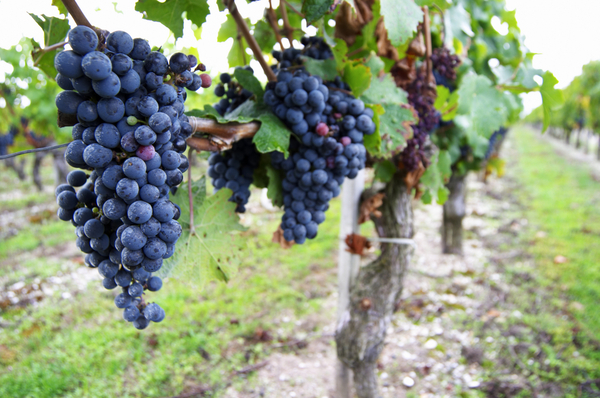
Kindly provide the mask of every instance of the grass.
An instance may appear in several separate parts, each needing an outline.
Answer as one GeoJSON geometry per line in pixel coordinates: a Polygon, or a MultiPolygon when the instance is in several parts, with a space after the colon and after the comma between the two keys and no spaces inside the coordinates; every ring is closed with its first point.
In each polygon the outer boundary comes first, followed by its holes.
{"type": "Polygon", "coordinates": [[[574,312],[586,332],[595,340],[600,340],[600,238],[600,183],[594,180],[584,166],[557,155],[553,150],[550,144],[534,137],[533,132],[526,128],[514,129],[514,138],[518,152],[517,173],[515,173],[523,189],[519,194],[527,209],[528,220],[544,233],[546,237],[532,236],[530,251],[535,257],[539,269],[547,278],[547,283],[565,289],[573,300],[583,305],[583,310],[574,312]],[[556,256],[564,256],[568,260],[564,263],[555,263],[556,256]]]}
{"type": "MultiPolygon", "coordinates": [[[[166,310],[167,318],[161,324],[153,324],[145,331],[139,332],[121,319],[121,311],[115,308],[112,301],[117,292],[108,292],[102,288],[100,277],[72,299],[65,300],[56,296],[48,297],[38,306],[0,312],[1,317],[14,325],[0,330],[0,397],[160,397],[174,395],[198,385],[210,386],[209,396],[221,396],[229,384],[253,384],[244,377],[232,376],[233,372],[258,361],[270,353],[268,339],[283,340],[315,331],[310,321],[298,327],[294,321],[316,314],[335,317],[334,310],[329,315],[322,305],[335,281],[335,256],[338,244],[339,200],[334,200],[326,222],[320,228],[318,240],[285,251],[269,241],[278,224],[281,213],[246,214],[244,222],[253,226],[243,234],[248,244],[240,270],[229,284],[211,283],[199,288],[174,279],[167,280],[160,292],[152,294],[151,301],[155,300],[166,310]]],[[[47,258],[36,258],[21,262],[12,259],[24,252],[30,251],[42,245],[49,247],[74,242],[73,226],[65,222],[48,221],[41,224],[28,224],[16,235],[0,243],[0,260],[10,266],[0,269],[0,275],[11,282],[54,275],[62,270],[72,270],[59,260],[47,258]]]]}

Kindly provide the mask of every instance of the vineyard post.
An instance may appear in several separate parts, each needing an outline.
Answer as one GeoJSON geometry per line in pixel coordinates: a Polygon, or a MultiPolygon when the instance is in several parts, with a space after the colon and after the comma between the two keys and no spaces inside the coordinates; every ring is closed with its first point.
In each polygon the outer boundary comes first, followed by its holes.
{"type": "MultiPolygon", "coordinates": [[[[354,282],[358,273],[360,265],[360,256],[349,252],[345,241],[346,236],[353,233],[359,233],[359,226],[358,222],[360,199],[362,193],[364,189],[365,177],[365,172],[363,168],[354,180],[346,180],[342,186],[342,194],[341,217],[339,239],[338,270],[338,302],[337,321],[340,322],[342,316],[347,309],[350,299],[350,289],[354,282]]],[[[351,370],[342,362],[338,359],[336,365],[336,398],[351,398],[350,384],[351,380],[351,370]]]]}

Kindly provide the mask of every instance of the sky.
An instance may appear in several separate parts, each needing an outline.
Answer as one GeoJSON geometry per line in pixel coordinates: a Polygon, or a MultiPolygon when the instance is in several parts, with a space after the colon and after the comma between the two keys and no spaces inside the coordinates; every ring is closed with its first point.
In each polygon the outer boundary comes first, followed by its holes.
{"type": "MultiPolygon", "coordinates": [[[[540,53],[534,58],[533,67],[551,71],[559,80],[558,87],[562,88],[567,86],[573,78],[581,73],[582,66],[592,60],[600,60],[600,46],[596,41],[600,36],[600,25],[597,20],[600,15],[600,0],[506,0],[508,10],[516,9],[516,17],[522,32],[525,36],[525,43],[531,52],[540,53]]],[[[173,41],[173,37],[165,27],[158,23],[141,19],[142,15],[134,11],[135,0],[110,1],[106,0],[81,0],[79,3],[84,13],[93,24],[107,30],[125,30],[134,37],[142,37],[148,39],[151,45],[161,45],[168,40],[173,41]]],[[[49,0],[0,0],[0,47],[6,48],[16,44],[23,36],[34,37],[39,43],[42,39],[42,31],[29,16],[27,12],[52,16],[59,16],[49,0]]],[[[227,67],[227,55],[232,44],[232,40],[222,43],[216,43],[218,28],[225,18],[217,12],[215,0],[209,0],[212,15],[208,16],[207,23],[203,28],[200,43],[195,40],[190,24],[186,25],[184,37],[176,42],[176,48],[196,46],[200,53],[200,61],[204,63],[209,71],[224,71],[227,67]]],[[[241,13],[255,21],[262,17],[262,11],[267,0],[249,3],[237,0],[241,13]]],[[[526,114],[541,103],[540,93],[532,93],[524,96],[524,102],[526,114]]],[[[264,75],[257,63],[253,67],[259,79],[264,79],[264,75]]],[[[6,64],[0,63],[0,73],[5,71],[6,64]]],[[[278,4],[278,0],[274,0],[274,5],[278,4]]]]}

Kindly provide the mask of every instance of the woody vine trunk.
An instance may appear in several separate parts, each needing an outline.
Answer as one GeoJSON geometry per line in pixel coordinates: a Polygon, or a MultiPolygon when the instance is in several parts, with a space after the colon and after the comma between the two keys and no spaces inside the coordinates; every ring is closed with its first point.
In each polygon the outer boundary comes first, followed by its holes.
{"type": "Polygon", "coordinates": [[[466,175],[458,175],[454,172],[446,186],[450,192],[447,200],[443,206],[442,243],[443,253],[448,254],[463,254],[463,232],[462,221],[466,214],[466,175]]]}
{"type": "MultiPolygon", "coordinates": [[[[350,293],[349,305],[342,314],[336,332],[337,355],[340,361],[353,370],[355,391],[359,398],[379,398],[376,372],[376,362],[383,348],[387,329],[390,323],[394,308],[401,295],[404,275],[410,260],[412,248],[406,245],[382,244],[380,256],[368,265],[361,268],[350,293]]],[[[405,174],[398,172],[382,190],[386,194],[383,203],[379,209],[382,213],[381,218],[373,218],[379,237],[396,238],[413,238],[413,223],[412,199],[404,180],[405,174]]]]}

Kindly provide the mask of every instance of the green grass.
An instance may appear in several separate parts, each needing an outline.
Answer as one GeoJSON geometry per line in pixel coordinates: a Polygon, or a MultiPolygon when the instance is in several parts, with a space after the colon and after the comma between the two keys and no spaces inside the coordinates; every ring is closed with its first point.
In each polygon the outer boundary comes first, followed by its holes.
{"type": "Polygon", "coordinates": [[[517,169],[516,175],[523,189],[519,194],[527,208],[526,212],[528,219],[538,230],[547,233],[546,237],[541,238],[531,237],[532,243],[530,251],[535,257],[539,269],[547,278],[548,283],[567,290],[571,298],[584,306],[583,311],[575,312],[577,318],[590,337],[600,341],[600,183],[594,180],[585,166],[574,161],[562,157],[555,153],[550,144],[536,138],[531,130],[523,127],[515,129],[512,133],[518,153],[518,162],[513,167],[517,169]],[[568,261],[562,264],[554,264],[554,258],[559,255],[566,257],[568,261]]]}
{"type": "MultiPolygon", "coordinates": [[[[335,259],[339,219],[339,200],[334,200],[326,222],[320,228],[318,240],[285,251],[269,241],[278,224],[280,213],[247,214],[247,223],[255,226],[243,233],[248,245],[240,271],[229,284],[209,283],[201,289],[173,279],[166,280],[162,290],[151,294],[150,300],[158,302],[166,311],[167,319],[140,332],[122,320],[120,311],[114,307],[113,300],[116,292],[107,292],[101,286],[101,279],[89,285],[86,291],[69,300],[46,298],[39,307],[1,313],[4,319],[17,325],[0,331],[0,397],[158,397],[176,395],[191,385],[207,385],[213,387],[208,396],[221,396],[228,383],[251,384],[252,380],[230,375],[234,372],[270,354],[269,344],[255,339],[257,330],[267,330],[273,337],[293,338],[298,331],[312,332],[310,323],[303,329],[295,325],[294,320],[323,311],[322,304],[335,280],[335,259]],[[289,317],[291,321],[283,322],[283,317],[289,317]]],[[[68,224],[51,222],[45,225],[29,227],[0,245],[0,256],[8,257],[24,250],[29,250],[53,237],[53,245],[62,240],[61,235],[74,242],[73,228],[68,224]]],[[[45,264],[50,275],[61,267],[59,263],[37,259],[25,265],[33,267],[22,275],[41,274],[45,264]]]]}

